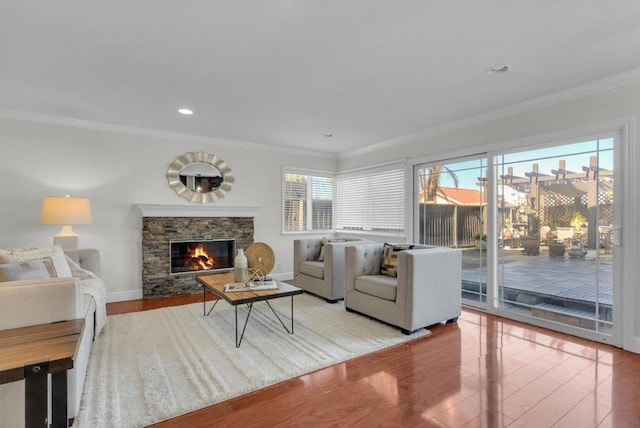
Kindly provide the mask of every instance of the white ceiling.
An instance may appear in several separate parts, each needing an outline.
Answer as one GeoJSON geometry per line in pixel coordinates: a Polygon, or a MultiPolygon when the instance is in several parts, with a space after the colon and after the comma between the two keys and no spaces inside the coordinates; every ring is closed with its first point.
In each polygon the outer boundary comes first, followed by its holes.
{"type": "Polygon", "coordinates": [[[640,1],[636,0],[412,0],[108,0],[3,0],[0,4],[0,108],[5,112],[26,112],[100,123],[252,142],[333,153],[342,153],[387,141],[616,74],[640,69],[640,1]],[[488,75],[487,68],[508,63],[513,69],[505,75],[488,75]],[[176,113],[179,106],[193,107],[195,115],[187,117],[176,113]]]}

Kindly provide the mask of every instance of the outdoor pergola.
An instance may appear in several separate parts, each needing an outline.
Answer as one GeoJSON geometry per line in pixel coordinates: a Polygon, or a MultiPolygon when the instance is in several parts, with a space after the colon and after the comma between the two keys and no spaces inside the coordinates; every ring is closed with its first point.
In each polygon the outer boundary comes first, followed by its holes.
{"type": "MultiPolygon", "coordinates": [[[[613,188],[613,171],[597,167],[597,156],[590,156],[589,165],[584,165],[581,172],[568,171],[565,167],[565,161],[560,159],[558,169],[552,169],[550,174],[546,174],[539,171],[537,163],[533,163],[530,171],[525,173],[525,177],[513,176],[513,167],[508,167],[507,174],[500,176],[499,184],[509,185],[515,189],[528,195],[525,205],[533,215],[538,217],[537,221],[548,223],[554,219],[544,217],[547,212],[549,216],[553,216],[552,207],[573,205],[575,210],[586,204],[587,233],[588,247],[594,249],[599,247],[599,227],[603,215],[598,216],[599,197],[604,198],[607,203],[612,202],[613,188]]],[[[608,224],[612,222],[612,218],[606,220],[608,224]]],[[[531,231],[532,234],[539,233],[531,231]]],[[[527,224],[532,220],[528,219],[527,224]]]]}

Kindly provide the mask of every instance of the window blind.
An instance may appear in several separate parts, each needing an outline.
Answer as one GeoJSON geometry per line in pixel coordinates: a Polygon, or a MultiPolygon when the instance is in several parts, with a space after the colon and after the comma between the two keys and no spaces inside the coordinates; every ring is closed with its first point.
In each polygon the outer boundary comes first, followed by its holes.
{"type": "Polygon", "coordinates": [[[405,175],[404,166],[396,164],[393,168],[382,170],[372,170],[337,176],[336,221],[337,229],[345,231],[364,231],[400,233],[404,232],[405,220],[405,175]]]}

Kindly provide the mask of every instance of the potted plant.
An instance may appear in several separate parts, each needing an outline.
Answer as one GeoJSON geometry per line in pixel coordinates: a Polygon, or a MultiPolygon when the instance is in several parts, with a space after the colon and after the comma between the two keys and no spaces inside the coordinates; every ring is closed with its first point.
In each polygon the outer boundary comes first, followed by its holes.
{"type": "Polygon", "coordinates": [[[486,234],[482,234],[478,233],[473,236],[473,237],[476,242],[476,247],[479,249],[486,249],[486,234]]]}
{"type": "Polygon", "coordinates": [[[549,242],[548,245],[549,256],[552,257],[561,257],[565,255],[565,253],[566,247],[564,243],[556,242],[549,242]]]}
{"type": "Polygon", "coordinates": [[[569,249],[569,256],[572,258],[584,258],[587,253],[587,249],[586,249],[583,241],[579,238],[571,239],[571,245],[569,249]]]}
{"type": "Polygon", "coordinates": [[[586,224],[587,220],[580,212],[574,212],[571,218],[570,222],[570,226],[573,227],[574,231],[577,233],[581,232],[582,228],[586,224]]]}
{"type": "Polygon", "coordinates": [[[521,244],[523,248],[522,254],[529,255],[538,255],[540,251],[539,248],[540,244],[539,235],[529,235],[520,238],[521,244]]]}
{"type": "Polygon", "coordinates": [[[528,215],[528,232],[527,236],[521,237],[521,244],[523,248],[522,253],[526,255],[538,255],[539,253],[540,240],[539,233],[539,220],[535,212],[533,212],[528,215]]]}

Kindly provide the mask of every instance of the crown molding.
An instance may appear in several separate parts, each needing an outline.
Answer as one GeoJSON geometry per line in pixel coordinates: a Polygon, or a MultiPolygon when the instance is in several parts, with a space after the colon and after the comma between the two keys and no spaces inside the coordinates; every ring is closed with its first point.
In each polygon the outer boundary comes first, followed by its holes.
{"type": "Polygon", "coordinates": [[[117,133],[162,139],[177,140],[201,144],[214,144],[249,150],[258,150],[285,154],[309,156],[331,159],[336,159],[336,154],[310,150],[306,150],[268,144],[221,138],[208,137],[197,135],[130,126],[71,118],[52,115],[0,108],[0,117],[4,118],[35,122],[45,124],[66,126],[91,130],[117,133]]]}
{"type": "Polygon", "coordinates": [[[361,148],[337,154],[339,159],[345,159],[364,155],[372,152],[439,135],[511,116],[579,98],[604,92],[624,86],[640,83],[640,68],[595,80],[591,82],[566,89],[494,110],[440,125],[421,131],[396,138],[384,141],[361,148]]]}
{"type": "Polygon", "coordinates": [[[139,209],[143,217],[254,217],[260,208],[247,206],[223,206],[201,205],[172,205],[150,204],[135,204],[134,206],[139,209]]]}
{"type": "Polygon", "coordinates": [[[463,119],[450,122],[414,133],[373,144],[357,149],[336,154],[246,141],[208,137],[191,134],[166,131],[70,118],[59,116],[0,108],[0,117],[55,125],[59,125],[101,131],[143,136],[162,139],[178,140],[195,143],[216,144],[237,148],[295,155],[319,157],[329,159],[346,159],[411,142],[447,133],[499,119],[582,97],[599,93],[640,82],[640,68],[595,80],[591,82],[566,89],[463,119]]]}

